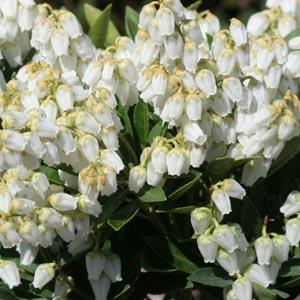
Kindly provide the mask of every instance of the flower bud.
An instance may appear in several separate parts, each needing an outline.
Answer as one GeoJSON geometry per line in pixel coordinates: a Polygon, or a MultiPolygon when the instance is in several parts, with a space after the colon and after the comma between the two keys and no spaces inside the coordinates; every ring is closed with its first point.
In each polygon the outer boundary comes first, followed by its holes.
{"type": "Polygon", "coordinates": [[[295,218],[288,220],[285,227],[286,227],[286,234],[287,238],[289,241],[291,246],[298,246],[300,241],[300,221],[298,218],[295,218]]]}
{"type": "Polygon", "coordinates": [[[11,261],[8,261],[0,260],[0,277],[2,281],[8,285],[10,289],[11,289],[16,286],[18,286],[21,282],[20,283],[20,278],[19,271],[15,262],[11,261]]]}
{"type": "Polygon", "coordinates": [[[210,225],[212,221],[212,217],[211,210],[205,207],[201,207],[193,210],[191,214],[191,223],[194,230],[196,234],[200,235],[204,233],[205,231],[210,225]]]}
{"type": "Polygon", "coordinates": [[[40,289],[50,281],[53,279],[55,272],[55,264],[53,263],[46,263],[39,265],[36,270],[34,275],[33,286],[36,288],[40,289]]]}

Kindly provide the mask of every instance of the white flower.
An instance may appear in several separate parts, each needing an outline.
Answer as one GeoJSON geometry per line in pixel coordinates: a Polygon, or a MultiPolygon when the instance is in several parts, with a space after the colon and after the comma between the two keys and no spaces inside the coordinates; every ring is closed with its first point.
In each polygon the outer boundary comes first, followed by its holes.
{"type": "Polygon", "coordinates": [[[55,272],[55,264],[51,263],[46,263],[39,265],[36,270],[34,275],[33,286],[36,288],[40,289],[50,281],[53,279],[55,272]]]}
{"type": "Polygon", "coordinates": [[[18,250],[20,254],[20,264],[26,266],[27,266],[31,265],[34,261],[38,253],[39,249],[39,247],[34,247],[28,243],[24,241],[22,241],[19,246],[19,248],[18,250]]]}
{"type": "Polygon", "coordinates": [[[34,222],[30,221],[26,221],[22,226],[19,230],[20,237],[26,241],[33,246],[36,247],[40,244],[41,238],[39,230],[37,226],[34,222]]]}
{"type": "Polygon", "coordinates": [[[196,144],[198,145],[202,145],[206,142],[207,138],[206,136],[199,125],[195,122],[189,122],[185,124],[183,128],[183,133],[186,140],[196,144]]]}
{"type": "Polygon", "coordinates": [[[191,223],[195,233],[199,235],[203,234],[207,228],[211,225],[212,219],[212,217],[211,210],[205,207],[201,207],[193,210],[191,214],[191,223]]]}
{"type": "Polygon", "coordinates": [[[121,272],[121,261],[119,255],[113,253],[107,256],[106,257],[106,258],[104,266],[104,272],[109,279],[114,283],[120,281],[122,281],[121,272]]]}
{"type": "Polygon", "coordinates": [[[245,277],[241,277],[234,281],[233,285],[233,289],[238,299],[248,300],[252,300],[252,285],[250,281],[246,278],[245,277]]]}
{"type": "Polygon", "coordinates": [[[79,253],[83,252],[90,248],[93,244],[93,243],[92,239],[88,236],[79,234],[77,234],[73,240],[69,243],[68,248],[68,252],[75,256],[79,253]]]}
{"type": "Polygon", "coordinates": [[[200,70],[202,71],[197,72],[195,79],[197,86],[202,90],[206,97],[216,94],[217,90],[216,82],[215,77],[212,71],[205,69],[200,70]]]}
{"type": "Polygon", "coordinates": [[[56,229],[57,234],[66,242],[70,242],[70,241],[74,240],[75,236],[75,226],[73,221],[71,217],[67,216],[63,216],[62,218],[63,224],[64,225],[56,229]]]}
{"type": "Polygon", "coordinates": [[[143,6],[141,11],[140,14],[139,19],[138,28],[142,28],[146,29],[149,25],[150,21],[153,19],[156,12],[155,8],[152,4],[148,4],[143,6]]]}
{"type": "Polygon", "coordinates": [[[218,189],[214,189],[211,195],[211,198],[218,209],[222,215],[229,214],[231,211],[231,204],[229,196],[227,192],[222,189],[216,188],[218,189]]]}
{"type": "Polygon", "coordinates": [[[233,39],[236,45],[239,46],[243,45],[248,43],[248,38],[246,29],[243,23],[237,19],[235,18],[234,18],[230,20],[230,24],[229,29],[233,39]]]}
{"type": "Polygon", "coordinates": [[[62,217],[55,209],[48,207],[41,207],[38,212],[37,210],[38,218],[38,219],[41,223],[47,227],[57,229],[63,226],[63,222],[62,217]]]}
{"type": "Polygon", "coordinates": [[[236,249],[238,248],[237,242],[235,238],[234,233],[230,226],[226,225],[221,225],[215,229],[213,233],[214,236],[217,243],[223,248],[230,253],[231,253],[236,249]]]}
{"type": "Polygon", "coordinates": [[[268,273],[264,268],[264,266],[261,266],[257,264],[252,264],[247,271],[245,275],[245,277],[249,279],[250,281],[258,284],[266,288],[267,287],[271,284],[272,281],[268,273]]]}
{"type": "Polygon", "coordinates": [[[189,154],[186,149],[181,149],[173,148],[167,155],[167,166],[168,174],[170,175],[174,175],[179,176],[184,173],[188,172],[189,164],[189,154]]]}
{"type": "Polygon", "coordinates": [[[266,15],[260,12],[252,15],[249,19],[246,27],[248,32],[249,33],[255,37],[259,36],[261,34],[267,29],[269,25],[269,21],[266,15]]]}
{"type": "Polygon", "coordinates": [[[272,239],[273,245],[273,255],[278,262],[280,263],[284,262],[288,260],[289,252],[289,242],[286,236],[284,235],[277,235],[272,239]]]}
{"type": "Polygon", "coordinates": [[[238,102],[242,100],[243,96],[243,89],[242,85],[240,81],[237,77],[232,76],[224,79],[222,83],[222,87],[227,96],[234,102],[238,102]]]}
{"type": "Polygon", "coordinates": [[[180,58],[184,44],[182,38],[178,32],[174,32],[174,34],[169,36],[165,36],[164,39],[164,44],[166,52],[168,56],[171,60],[174,60],[180,58]]]}
{"type": "Polygon", "coordinates": [[[21,282],[20,283],[20,278],[19,271],[15,262],[11,261],[8,261],[0,260],[0,276],[1,280],[6,283],[9,287],[11,289],[16,286],[18,286],[21,282]]]}
{"type": "Polygon", "coordinates": [[[83,212],[94,216],[97,217],[102,211],[102,207],[100,203],[96,200],[95,199],[91,199],[86,195],[80,195],[78,198],[78,209],[83,212]]]}
{"type": "Polygon", "coordinates": [[[204,259],[204,262],[207,263],[211,263],[215,262],[216,257],[218,248],[218,244],[216,243],[215,238],[211,235],[200,235],[197,240],[197,244],[200,252],[204,259]]]}
{"type": "Polygon", "coordinates": [[[102,274],[100,278],[101,279],[93,280],[89,280],[90,283],[95,297],[95,300],[107,300],[107,296],[109,292],[111,284],[111,280],[104,274],[102,274]]]}
{"type": "Polygon", "coordinates": [[[167,7],[160,7],[157,12],[157,15],[156,15],[158,22],[159,29],[162,36],[168,35],[172,35],[174,33],[175,27],[175,17],[173,12],[167,7]]]}
{"type": "Polygon", "coordinates": [[[282,206],[280,208],[280,212],[284,214],[285,217],[288,217],[299,212],[300,212],[300,193],[297,191],[293,191],[288,195],[286,200],[282,206]]]}
{"type": "Polygon", "coordinates": [[[33,212],[36,203],[33,201],[23,198],[14,198],[10,203],[10,208],[11,212],[16,214],[25,215],[30,213],[33,212]]]}
{"type": "Polygon", "coordinates": [[[56,99],[59,106],[62,111],[66,111],[72,109],[73,109],[74,100],[74,96],[70,86],[63,84],[58,87],[56,91],[56,99]]]}
{"type": "Polygon", "coordinates": [[[26,146],[27,142],[25,138],[19,133],[15,131],[11,130],[0,130],[0,138],[1,144],[11,150],[20,151],[24,150],[26,146]]]}
{"type": "Polygon", "coordinates": [[[185,101],[186,105],[186,113],[190,121],[196,121],[201,119],[202,111],[202,99],[196,94],[188,94],[186,97],[185,101]]]}
{"type": "Polygon", "coordinates": [[[77,199],[74,197],[68,194],[64,193],[54,193],[56,194],[51,194],[47,199],[51,205],[51,206],[57,210],[64,211],[72,210],[76,209],[77,205],[77,199]]]}
{"type": "Polygon", "coordinates": [[[154,169],[152,161],[147,164],[147,183],[152,186],[156,186],[159,185],[162,181],[163,177],[163,173],[159,173],[154,169]]]}
{"type": "Polygon", "coordinates": [[[143,186],[146,181],[146,169],[143,167],[139,166],[135,166],[130,170],[129,179],[129,190],[131,191],[135,191],[133,192],[138,193],[143,186]]]}
{"type": "Polygon", "coordinates": [[[298,246],[300,241],[300,221],[298,218],[295,218],[288,220],[285,226],[286,228],[286,234],[287,238],[289,241],[291,246],[298,246]]]}
{"type": "Polygon", "coordinates": [[[60,23],[65,31],[66,31],[71,38],[74,39],[81,35],[82,33],[79,22],[78,21],[74,14],[71,14],[73,13],[66,11],[64,11],[60,14],[59,19],[60,23]]]}
{"type": "Polygon", "coordinates": [[[181,56],[182,61],[186,69],[192,73],[193,73],[196,71],[198,62],[198,53],[197,44],[193,41],[189,41],[185,42],[181,56]]]}
{"type": "Polygon", "coordinates": [[[104,267],[106,260],[105,255],[99,252],[92,251],[92,252],[87,253],[85,260],[86,264],[86,268],[88,273],[88,279],[91,280],[95,280],[100,279],[100,277],[104,268],[104,267]]]}
{"type": "Polygon", "coordinates": [[[259,264],[262,265],[269,265],[270,263],[270,259],[273,253],[273,246],[272,241],[269,236],[264,236],[257,239],[256,240],[254,244],[258,261],[259,264]]]}
{"type": "Polygon", "coordinates": [[[221,266],[221,267],[227,271],[230,276],[232,276],[235,274],[240,272],[239,268],[238,263],[236,252],[229,253],[226,251],[222,249],[219,249],[217,255],[217,261],[221,266]]]}
{"type": "Polygon", "coordinates": [[[235,180],[233,179],[225,179],[223,182],[223,187],[224,189],[230,197],[236,198],[238,199],[242,199],[245,197],[246,193],[245,189],[235,180]]]}
{"type": "Polygon", "coordinates": [[[110,149],[106,149],[101,151],[101,159],[103,163],[108,165],[114,167],[117,174],[124,168],[124,165],[119,155],[114,151],[110,149]]]}

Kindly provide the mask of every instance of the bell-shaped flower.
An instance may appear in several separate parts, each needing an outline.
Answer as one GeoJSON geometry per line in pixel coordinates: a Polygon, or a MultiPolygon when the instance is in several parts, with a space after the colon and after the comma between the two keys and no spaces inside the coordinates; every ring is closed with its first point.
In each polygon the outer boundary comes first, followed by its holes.
{"type": "Polygon", "coordinates": [[[268,265],[270,264],[270,260],[273,253],[273,244],[271,238],[268,236],[263,236],[256,239],[256,240],[254,244],[258,261],[259,264],[262,265],[268,265]]]}
{"type": "Polygon", "coordinates": [[[27,143],[26,139],[19,133],[12,130],[0,130],[0,134],[1,144],[11,150],[19,151],[23,151],[24,150],[27,143]]]}
{"type": "Polygon", "coordinates": [[[243,89],[242,85],[240,81],[237,77],[231,76],[226,78],[225,78],[222,83],[222,87],[225,93],[229,98],[232,102],[238,102],[242,100],[243,96],[243,89]]]}
{"type": "Polygon", "coordinates": [[[217,90],[216,80],[214,75],[213,72],[207,69],[203,69],[198,72],[197,73],[195,79],[197,85],[205,95],[208,99],[208,97],[213,95],[216,94],[217,90]]]}
{"type": "Polygon", "coordinates": [[[88,279],[91,280],[95,280],[100,279],[100,277],[103,271],[106,259],[104,255],[105,254],[103,254],[99,252],[93,251],[88,253],[87,254],[85,260],[86,264],[86,268],[88,273],[88,279]]]}
{"type": "Polygon", "coordinates": [[[238,249],[242,251],[246,251],[248,249],[249,245],[249,244],[244,234],[240,225],[235,223],[231,225],[231,229],[233,230],[236,240],[236,241],[238,245],[238,249]]]}
{"type": "Polygon", "coordinates": [[[221,225],[216,228],[213,233],[214,236],[217,243],[220,246],[230,253],[231,253],[236,249],[238,248],[238,245],[233,231],[230,226],[225,224],[226,225],[221,225]]]}
{"type": "Polygon", "coordinates": [[[38,253],[39,249],[39,247],[35,247],[24,241],[22,241],[19,246],[18,251],[20,254],[20,264],[26,266],[30,266],[34,261],[38,253]]]}
{"type": "Polygon", "coordinates": [[[34,275],[33,286],[36,288],[40,289],[49,282],[53,279],[55,272],[55,264],[53,263],[43,263],[45,264],[40,264],[37,268],[34,275]]]}
{"type": "Polygon", "coordinates": [[[68,11],[65,11],[59,15],[59,21],[63,28],[68,34],[72,39],[76,39],[78,37],[82,34],[82,31],[79,23],[75,15],[68,11]]]}
{"type": "Polygon", "coordinates": [[[68,242],[72,241],[75,237],[75,227],[74,222],[71,217],[67,216],[63,216],[62,218],[63,222],[63,226],[56,228],[56,231],[59,236],[66,242],[68,242]]]}
{"type": "Polygon", "coordinates": [[[145,183],[146,181],[146,170],[144,167],[140,166],[135,166],[130,170],[129,179],[129,190],[131,191],[135,191],[133,192],[138,193],[145,183]]]}
{"type": "Polygon", "coordinates": [[[200,235],[197,240],[198,249],[203,257],[205,263],[211,263],[215,262],[216,257],[218,248],[218,244],[217,244],[213,235],[200,235]]]}
{"type": "Polygon", "coordinates": [[[36,212],[38,216],[38,220],[44,225],[47,227],[57,229],[63,226],[63,222],[62,217],[55,209],[48,207],[43,207],[36,211],[36,212]]]}
{"type": "Polygon", "coordinates": [[[290,217],[290,216],[298,213],[299,211],[300,213],[300,194],[298,191],[294,191],[290,193],[287,198],[283,205],[280,208],[280,212],[284,214],[285,217],[290,217]]]}
{"type": "Polygon", "coordinates": [[[15,262],[11,261],[8,261],[0,260],[0,277],[2,281],[8,285],[10,289],[14,288],[14,287],[19,285],[21,282],[20,283],[20,278],[19,271],[15,262]]]}
{"type": "Polygon", "coordinates": [[[77,197],[78,202],[77,203],[78,209],[83,212],[94,216],[96,217],[100,216],[99,215],[102,211],[102,207],[98,200],[92,199],[91,199],[86,195],[81,195],[77,197]]]}
{"type": "Polygon", "coordinates": [[[25,215],[30,213],[33,212],[36,204],[34,201],[23,198],[14,198],[10,203],[10,211],[13,213],[21,215],[25,215]]]}
{"type": "Polygon", "coordinates": [[[202,145],[206,142],[207,138],[207,137],[202,130],[198,123],[194,122],[189,122],[185,124],[183,128],[183,133],[186,140],[198,145],[202,145]]]}
{"type": "Polygon", "coordinates": [[[240,272],[238,264],[238,261],[236,252],[234,252],[230,253],[223,249],[219,249],[217,255],[217,261],[221,266],[221,267],[227,271],[230,276],[232,276],[240,272]]]}
{"type": "Polygon", "coordinates": [[[288,260],[290,244],[289,245],[289,241],[285,235],[277,235],[272,239],[273,245],[273,255],[277,262],[282,263],[288,260]]]}
{"type": "Polygon", "coordinates": [[[212,219],[212,215],[211,210],[205,207],[201,207],[194,209],[191,213],[191,223],[195,233],[199,235],[203,234],[207,228],[211,225],[212,219]]]}
{"type": "Polygon", "coordinates": [[[167,169],[167,155],[169,151],[168,147],[164,146],[158,146],[154,148],[151,154],[151,160],[154,171],[158,173],[165,173],[167,169]]]}
{"type": "Polygon", "coordinates": [[[74,197],[68,194],[64,193],[54,193],[56,194],[51,194],[47,199],[53,208],[60,211],[67,211],[76,209],[77,205],[77,199],[74,197]]]}
{"type": "Polygon", "coordinates": [[[39,230],[36,224],[32,221],[27,221],[23,223],[19,230],[20,237],[27,242],[33,246],[36,247],[40,244],[41,238],[39,230]]]}
{"type": "Polygon", "coordinates": [[[93,240],[88,236],[77,234],[73,240],[69,243],[68,248],[68,252],[75,256],[79,253],[83,252],[89,249],[93,244],[93,240]]]}
{"type": "Polygon", "coordinates": [[[266,15],[260,12],[252,15],[249,19],[246,27],[249,34],[254,35],[252,36],[256,37],[262,34],[269,26],[269,21],[266,15]]]}
{"type": "Polygon", "coordinates": [[[109,292],[111,284],[111,281],[109,277],[104,274],[102,274],[100,278],[101,279],[93,280],[89,280],[90,283],[95,297],[95,300],[107,300],[107,296],[109,292]]]}
{"type": "Polygon", "coordinates": [[[106,257],[106,258],[104,266],[104,272],[109,279],[114,283],[120,281],[122,281],[121,272],[121,261],[119,255],[113,253],[107,256],[106,257]]]}
{"type": "Polygon", "coordinates": [[[298,218],[295,218],[288,220],[285,226],[286,228],[286,234],[287,238],[289,241],[291,246],[298,246],[300,241],[300,221],[298,218]]]}
{"type": "Polygon", "coordinates": [[[233,285],[233,289],[238,299],[248,300],[252,300],[252,285],[250,281],[246,278],[245,277],[241,277],[234,281],[233,285]]]}
{"type": "Polygon", "coordinates": [[[234,18],[230,20],[230,24],[229,28],[232,38],[237,46],[240,46],[248,43],[248,37],[246,29],[243,23],[237,19],[235,18],[234,18]]]}
{"type": "Polygon", "coordinates": [[[268,273],[263,266],[256,264],[252,264],[248,269],[245,274],[245,277],[249,279],[250,281],[258,284],[266,288],[267,287],[271,284],[272,281],[268,273]]]}
{"type": "Polygon", "coordinates": [[[160,184],[162,182],[164,173],[160,173],[156,172],[153,166],[153,163],[151,162],[150,161],[147,165],[147,180],[146,180],[148,184],[152,186],[156,186],[160,184]]]}
{"type": "Polygon", "coordinates": [[[174,175],[179,176],[187,172],[189,167],[189,154],[187,150],[179,148],[173,148],[167,155],[167,166],[168,174],[170,175],[174,175]]]}
{"type": "Polygon", "coordinates": [[[231,205],[229,196],[227,192],[220,188],[215,188],[212,193],[211,196],[211,198],[218,209],[222,215],[223,215],[227,214],[231,212],[231,205]]]}
{"type": "Polygon", "coordinates": [[[167,35],[171,35],[174,33],[175,27],[175,17],[173,12],[172,11],[172,10],[167,7],[162,7],[158,9],[156,16],[158,20],[158,25],[160,30],[160,34],[163,36],[167,35]]]}
{"type": "Polygon", "coordinates": [[[62,111],[66,111],[72,109],[73,109],[74,101],[74,96],[72,91],[69,85],[68,85],[63,84],[59,86],[56,91],[56,100],[59,106],[62,111]]]}

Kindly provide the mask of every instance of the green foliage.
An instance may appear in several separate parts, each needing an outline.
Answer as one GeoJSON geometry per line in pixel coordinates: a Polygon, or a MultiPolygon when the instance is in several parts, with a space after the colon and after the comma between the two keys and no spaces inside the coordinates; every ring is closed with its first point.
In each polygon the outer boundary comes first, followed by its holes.
{"type": "Polygon", "coordinates": [[[138,29],[139,15],[135,10],[128,6],[126,6],[125,13],[125,28],[127,36],[132,37],[130,38],[134,39],[138,29]]]}

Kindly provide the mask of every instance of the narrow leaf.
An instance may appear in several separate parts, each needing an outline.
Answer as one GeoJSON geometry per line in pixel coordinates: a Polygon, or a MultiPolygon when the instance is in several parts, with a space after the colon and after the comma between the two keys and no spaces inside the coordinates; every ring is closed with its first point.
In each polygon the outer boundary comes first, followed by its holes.
{"type": "MultiPolygon", "coordinates": [[[[84,11],[86,20],[90,28],[93,26],[102,13],[103,12],[99,9],[85,2],[84,7],[84,11]]],[[[115,40],[120,34],[112,20],[109,20],[109,22],[107,34],[105,42],[105,47],[109,46],[114,45],[115,41],[115,40]]]]}
{"type": "Polygon", "coordinates": [[[162,132],[162,120],[160,120],[160,121],[156,123],[156,124],[151,130],[148,137],[148,143],[151,144],[152,144],[153,141],[156,136],[161,136],[162,132]]]}
{"type": "Polygon", "coordinates": [[[130,38],[134,39],[138,29],[139,17],[139,15],[135,10],[128,6],[126,6],[125,15],[125,28],[127,36],[132,37],[130,38]]]}
{"type": "Polygon", "coordinates": [[[158,236],[150,237],[146,236],[144,239],[148,246],[159,256],[165,261],[179,270],[188,273],[192,273],[199,269],[198,266],[188,259],[186,255],[169,239],[158,236]]]}
{"type": "Polygon", "coordinates": [[[252,283],[253,290],[257,300],[277,300],[276,293],[275,293],[269,289],[263,287],[255,283],[252,283]]]}
{"type": "Polygon", "coordinates": [[[146,145],[148,137],[149,131],[149,126],[148,121],[149,123],[148,114],[148,107],[146,103],[141,100],[139,100],[134,110],[134,125],[141,144],[143,148],[146,145]]]}
{"type": "Polygon", "coordinates": [[[278,276],[281,277],[285,277],[300,276],[300,259],[298,258],[292,258],[283,264],[279,272],[278,276]]]}
{"type": "Polygon", "coordinates": [[[206,268],[202,268],[196,271],[191,275],[190,275],[188,279],[194,282],[200,283],[207,286],[224,287],[226,287],[232,285],[232,280],[223,269],[215,267],[208,267],[206,268]]]}
{"type": "Polygon", "coordinates": [[[132,138],[133,136],[133,134],[131,122],[127,112],[124,107],[122,103],[120,101],[118,104],[117,111],[119,116],[123,122],[124,128],[125,128],[125,132],[131,136],[132,138]]]}
{"type": "Polygon", "coordinates": [[[139,197],[140,200],[144,202],[150,202],[148,203],[155,202],[162,202],[167,200],[166,196],[163,190],[160,186],[155,186],[157,187],[152,188],[145,192],[145,194],[139,197]]]}
{"type": "Polygon", "coordinates": [[[112,3],[105,8],[95,22],[90,29],[89,34],[90,37],[94,45],[98,48],[104,48],[107,35],[111,12],[112,7],[112,3]]]}
{"type": "Polygon", "coordinates": [[[132,220],[139,210],[139,207],[137,202],[133,202],[133,203],[127,205],[119,210],[110,217],[107,223],[116,231],[118,231],[124,226],[131,220],[132,220]]]}
{"type": "Polygon", "coordinates": [[[196,173],[195,178],[189,182],[184,185],[180,187],[168,196],[168,201],[173,201],[177,199],[189,191],[199,180],[202,174],[200,173],[196,173]]]}
{"type": "Polygon", "coordinates": [[[297,27],[297,28],[291,31],[285,38],[285,39],[287,42],[296,37],[300,37],[300,27],[297,27]]]}
{"type": "Polygon", "coordinates": [[[163,209],[158,209],[154,211],[157,213],[166,213],[183,214],[188,214],[198,206],[185,206],[183,207],[179,207],[167,209],[168,208],[163,207],[163,209]]]}
{"type": "Polygon", "coordinates": [[[40,165],[40,167],[35,171],[45,174],[50,182],[59,185],[63,185],[64,183],[65,182],[61,180],[58,173],[57,169],[52,168],[44,165],[40,165]]]}
{"type": "Polygon", "coordinates": [[[203,0],[199,0],[197,1],[196,1],[187,7],[188,10],[195,10],[197,11],[201,4],[202,4],[203,0]]]}
{"type": "Polygon", "coordinates": [[[105,223],[118,208],[123,202],[126,198],[127,194],[127,191],[126,190],[119,193],[114,194],[113,196],[107,197],[102,197],[105,199],[102,207],[103,209],[101,214],[99,217],[99,223],[105,223]]]}
{"type": "Polygon", "coordinates": [[[269,177],[270,176],[277,172],[279,170],[289,161],[300,151],[300,137],[298,136],[289,141],[288,141],[283,150],[279,156],[272,164],[267,176],[269,177]]]}

